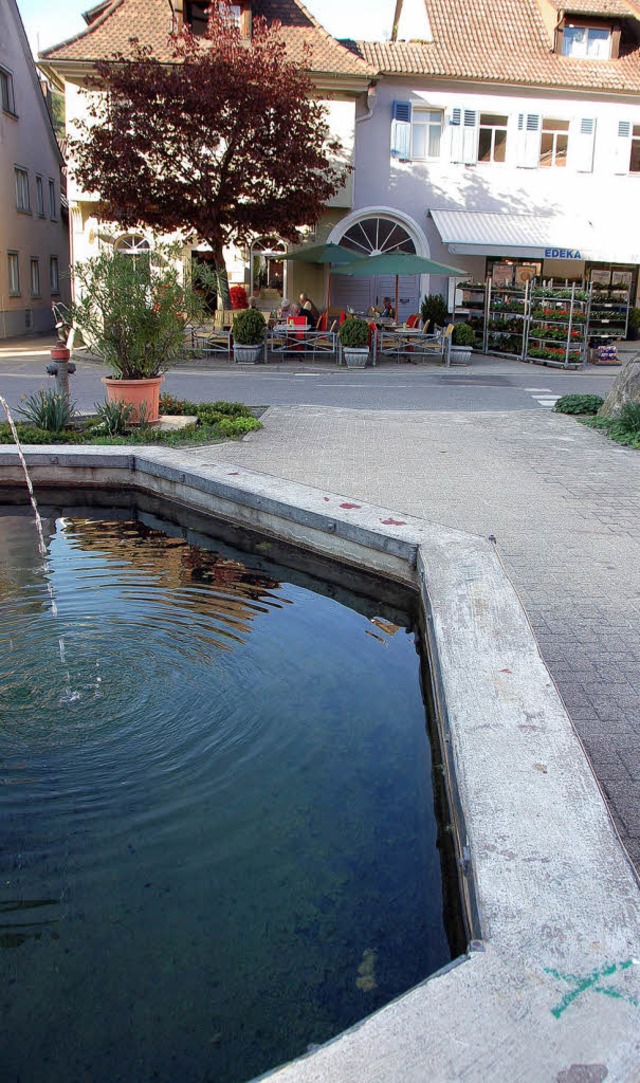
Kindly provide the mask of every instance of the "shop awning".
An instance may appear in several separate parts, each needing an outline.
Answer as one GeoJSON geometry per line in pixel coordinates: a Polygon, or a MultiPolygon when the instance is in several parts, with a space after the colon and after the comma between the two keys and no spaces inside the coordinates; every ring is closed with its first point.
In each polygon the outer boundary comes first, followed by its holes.
{"type": "Polygon", "coordinates": [[[559,216],[525,215],[460,211],[432,210],[431,214],[443,242],[452,254],[491,255],[522,258],[535,258],[580,259],[589,258],[584,251],[589,239],[590,229],[588,224],[571,221],[559,216]]]}
{"type": "Polygon", "coordinates": [[[453,255],[487,255],[526,259],[590,260],[623,264],[640,264],[640,228],[629,222],[618,222],[607,209],[593,208],[589,221],[570,215],[527,215],[507,213],[489,213],[465,211],[433,210],[430,213],[443,242],[453,255]]]}

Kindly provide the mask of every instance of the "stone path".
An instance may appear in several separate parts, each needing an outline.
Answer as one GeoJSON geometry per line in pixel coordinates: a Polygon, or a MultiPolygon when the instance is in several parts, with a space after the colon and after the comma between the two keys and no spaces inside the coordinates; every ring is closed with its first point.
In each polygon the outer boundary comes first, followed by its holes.
{"type": "Polygon", "coordinates": [[[385,506],[396,512],[412,514],[497,539],[497,550],[522,599],[547,662],[587,750],[628,851],[640,870],[640,453],[622,448],[565,416],[536,412],[467,414],[333,410],[311,407],[272,407],[264,417],[265,429],[239,444],[225,444],[189,452],[199,461],[225,461],[385,506]]]}

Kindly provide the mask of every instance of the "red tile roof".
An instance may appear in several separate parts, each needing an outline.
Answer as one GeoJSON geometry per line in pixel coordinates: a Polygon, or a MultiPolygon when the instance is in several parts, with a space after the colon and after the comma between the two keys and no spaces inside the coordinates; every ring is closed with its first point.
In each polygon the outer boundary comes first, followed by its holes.
{"type": "MultiPolygon", "coordinates": [[[[106,10],[93,19],[88,27],[76,36],[41,53],[42,60],[89,61],[109,58],[119,51],[125,55],[131,51],[130,39],[135,36],[142,44],[150,46],[159,59],[170,60],[171,54],[168,37],[173,28],[171,8],[167,0],[112,0],[106,10]]],[[[278,21],[282,23],[282,35],[286,42],[289,57],[314,73],[326,73],[370,77],[375,74],[363,59],[334,39],[306,9],[300,0],[254,0],[252,7],[254,15],[264,15],[269,22],[278,21]],[[311,49],[311,62],[305,52],[305,47],[311,49]]]]}
{"type": "Polygon", "coordinates": [[[547,0],[557,10],[571,14],[590,15],[604,17],[608,16],[629,17],[639,17],[640,13],[634,3],[627,0],[547,0]]]}
{"type": "MultiPolygon", "coordinates": [[[[553,53],[550,32],[545,25],[537,0],[425,0],[432,31],[432,41],[425,43],[400,41],[381,43],[361,41],[348,43],[354,52],[382,74],[392,74],[463,78],[488,82],[604,90],[628,92],[640,90],[640,50],[636,47],[618,59],[605,61],[572,58],[553,53]]],[[[626,6],[629,14],[633,6],[633,0],[628,0],[626,6]]],[[[593,0],[598,3],[606,3],[614,0],[593,0]]]]}

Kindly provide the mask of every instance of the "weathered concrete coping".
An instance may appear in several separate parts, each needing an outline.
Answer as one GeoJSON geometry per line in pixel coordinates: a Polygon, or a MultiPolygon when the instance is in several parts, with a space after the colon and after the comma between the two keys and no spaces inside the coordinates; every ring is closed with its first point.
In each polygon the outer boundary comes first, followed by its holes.
{"type": "MultiPolygon", "coordinates": [[[[185,452],[146,448],[132,455],[122,449],[40,449],[27,453],[36,484],[120,484],[160,494],[346,561],[417,585],[422,599],[462,859],[468,859],[468,891],[477,908],[477,933],[468,955],[317,1051],[270,1074],[279,1083],[450,1083],[454,1080],[576,1083],[639,1080],[640,1071],[640,890],[635,874],[618,840],[590,766],[541,657],[523,609],[491,542],[414,518],[225,464],[195,468],[185,452]]],[[[0,447],[0,484],[19,479],[13,449],[0,447]]]]}

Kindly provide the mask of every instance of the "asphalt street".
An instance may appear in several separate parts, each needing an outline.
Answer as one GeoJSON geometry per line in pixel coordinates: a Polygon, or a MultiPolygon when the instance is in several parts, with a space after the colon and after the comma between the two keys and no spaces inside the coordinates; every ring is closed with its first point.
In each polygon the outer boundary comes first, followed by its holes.
{"type": "MultiPolygon", "coordinates": [[[[559,396],[575,391],[605,395],[619,369],[601,371],[591,366],[584,370],[566,371],[473,355],[473,365],[458,369],[397,364],[356,371],[341,367],[298,364],[240,367],[229,364],[196,368],[193,364],[172,369],[166,376],[164,390],[195,401],[218,400],[242,401],[250,405],[307,405],[369,410],[489,411],[548,410],[559,396]]],[[[44,371],[49,359],[49,341],[36,341],[0,347],[0,391],[12,408],[19,408],[21,397],[54,384],[44,371]]],[[[86,412],[105,397],[100,381],[109,372],[94,362],[79,360],[71,385],[73,398],[79,409],[86,412]]]]}

